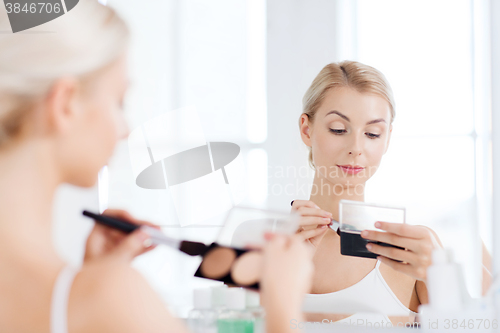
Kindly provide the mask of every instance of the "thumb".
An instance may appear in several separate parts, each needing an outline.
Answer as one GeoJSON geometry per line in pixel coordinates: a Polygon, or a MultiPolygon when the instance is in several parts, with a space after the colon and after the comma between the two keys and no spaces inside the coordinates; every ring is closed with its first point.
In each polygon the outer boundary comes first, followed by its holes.
{"type": "Polygon", "coordinates": [[[138,228],[131,233],[120,242],[116,247],[113,252],[113,254],[122,258],[127,261],[131,261],[137,256],[149,250],[153,246],[151,241],[150,236],[143,228],[138,228]]]}

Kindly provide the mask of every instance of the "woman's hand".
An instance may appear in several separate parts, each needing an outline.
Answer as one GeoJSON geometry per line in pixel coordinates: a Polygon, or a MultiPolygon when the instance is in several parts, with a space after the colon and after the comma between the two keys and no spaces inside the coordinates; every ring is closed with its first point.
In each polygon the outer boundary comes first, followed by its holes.
{"type": "Polygon", "coordinates": [[[313,253],[313,249],[305,244],[302,237],[297,235],[289,236],[270,234],[266,234],[266,238],[270,239],[266,244],[263,251],[264,255],[262,277],[260,282],[262,299],[262,303],[266,310],[267,324],[267,332],[290,332],[294,331],[290,327],[290,321],[295,319],[298,322],[303,321],[303,317],[301,307],[304,294],[310,291],[312,281],[313,267],[312,259],[313,253]]]}
{"type": "Polygon", "coordinates": [[[406,274],[425,283],[426,279],[427,267],[431,265],[432,251],[436,248],[442,247],[438,237],[430,228],[423,226],[418,226],[398,223],[380,222],[376,222],[375,227],[387,232],[382,232],[371,230],[363,230],[360,237],[371,240],[383,242],[405,248],[404,250],[375,244],[371,243],[367,244],[367,249],[372,252],[381,255],[376,258],[396,270],[406,274]],[[400,260],[400,262],[394,260],[400,260]]]}
{"type": "Polygon", "coordinates": [[[307,200],[294,200],[291,211],[293,212],[297,212],[301,215],[299,227],[297,234],[304,240],[308,242],[316,248],[326,233],[328,226],[332,221],[332,214],[319,208],[314,202],[307,200]]]}
{"type": "MultiPolygon", "coordinates": [[[[148,234],[139,228],[133,232],[129,234],[123,232],[97,223],[96,222],[93,228],[87,239],[84,260],[86,262],[108,255],[114,255],[130,262],[135,257],[153,249],[157,246],[151,244],[148,234]]],[[[159,229],[159,227],[148,222],[135,219],[127,212],[123,210],[116,210],[106,209],[103,214],[129,221],[134,224],[147,225],[159,229]]]]}

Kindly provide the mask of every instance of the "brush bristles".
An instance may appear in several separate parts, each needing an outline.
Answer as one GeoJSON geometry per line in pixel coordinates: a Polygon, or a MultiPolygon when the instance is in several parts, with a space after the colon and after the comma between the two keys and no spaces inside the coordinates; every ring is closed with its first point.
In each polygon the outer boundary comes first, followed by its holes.
{"type": "Polygon", "coordinates": [[[185,253],[192,256],[200,255],[204,254],[207,248],[205,244],[197,242],[186,241],[182,241],[181,245],[180,246],[180,250],[185,253]]]}

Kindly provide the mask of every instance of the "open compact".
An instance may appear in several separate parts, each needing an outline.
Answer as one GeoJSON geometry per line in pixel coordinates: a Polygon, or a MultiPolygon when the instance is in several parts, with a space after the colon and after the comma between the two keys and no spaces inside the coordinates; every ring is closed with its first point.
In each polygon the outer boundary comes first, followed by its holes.
{"type": "Polygon", "coordinates": [[[295,214],[275,212],[266,210],[238,206],[231,209],[228,214],[216,242],[212,243],[202,255],[202,262],[193,276],[221,281],[228,285],[258,290],[262,271],[263,254],[261,250],[265,243],[264,234],[268,232],[291,235],[298,229],[299,216],[295,214]]]}
{"type": "Polygon", "coordinates": [[[263,255],[261,250],[248,250],[229,247],[221,246],[216,243],[212,243],[203,255],[203,259],[194,276],[221,281],[228,285],[250,288],[251,289],[258,289],[261,275],[263,255]]]}
{"type": "Polygon", "coordinates": [[[342,255],[362,257],[375,259],[379,255],[368,250],[365,246],[369,243],[374,243],[382,246],[398,248],[404,250],[404,248],[387,243],[365,239],[361,237],[362,230],[373,230],[381,232],[386,232],[374,227],[374,222],[381,221],[395,223],[405,223],[406,211],[404,207],[389,207],[381,205],[342,199],[339,203],[339,214],[340,246],[342,255]]]}

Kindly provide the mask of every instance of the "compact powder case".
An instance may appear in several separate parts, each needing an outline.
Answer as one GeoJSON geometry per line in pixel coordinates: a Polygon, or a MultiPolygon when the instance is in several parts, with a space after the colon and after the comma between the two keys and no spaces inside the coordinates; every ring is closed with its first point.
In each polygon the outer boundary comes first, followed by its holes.
{"type": "Polygon", "coordinates": [[[201,263],[194,275],[195,276],[224,282],[224,284],[258,290],[262,267],[263,255],[260,250],[247,250],[223,246],[216,243],[212,243],[205,252],[201,263]]]}
{"type": "Polygon", "coordinates": [[[378,221],[382,221],[394,223],[405,223],[406,209],[401,207],[389,207],[381,205],[342,199],[339,203],[339,224],[340,246],[342,255],[362,257],[375,259],[378,255],[368,250],[365,245],[372,243],[388,247],[392,247],[405,250],[404,248],[390,244],[377,241],[372,241],[361,237],[362,230],[368,230],[383,231],[374,227],[374,223],[378,221]]]}

